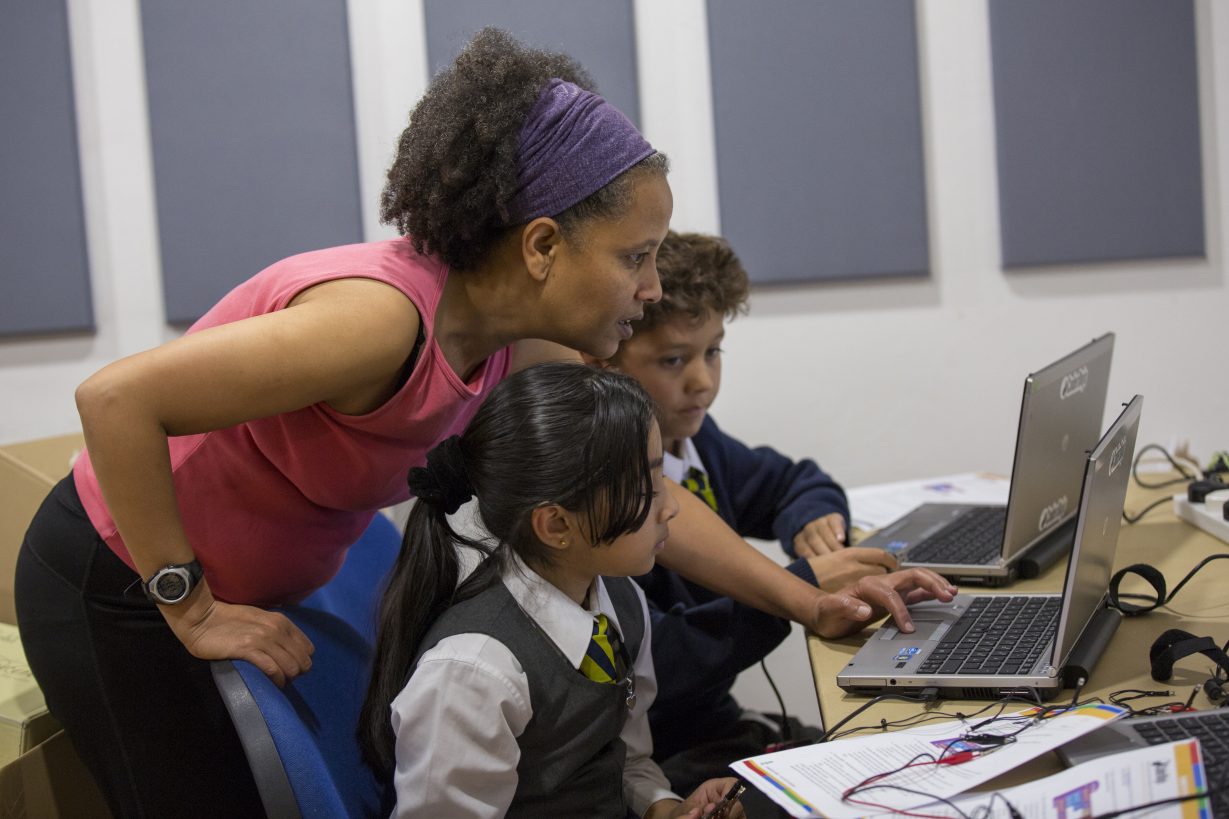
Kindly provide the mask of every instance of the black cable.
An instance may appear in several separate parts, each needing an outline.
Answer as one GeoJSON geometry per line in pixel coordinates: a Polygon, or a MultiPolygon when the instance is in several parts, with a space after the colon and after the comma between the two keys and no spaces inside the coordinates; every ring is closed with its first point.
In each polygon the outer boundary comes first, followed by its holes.
{"type": "Polygon", "coordinates": [[[783,743],[789,743],[793,741],[792,732],[789,722],[785,704],[782,696],[766,665],[765,661],[761,658],[760,665],[770,686],[779,704],[781,716],[781,734],[783,743]]]}
{"type": "Polygon", "coordinates": [[[1188,801],[1198,799],[1209,799],[1213,793],[1219,793],[1229,789],[1229,781],[1218,786],[1206,788],[1200,792],[1149,802],[1097,815],[1092,819],[1111,819],[1131,813],[1163,805],[1188,801]]]}
{"type": "Polygon", "coordinates": [[[1217,553],[1205,557],[1186,574],[1162,599],[1158,596],[1138,593],[1119,593],[1112,599],[1111,606],[1122,610],[1115,602],[1120,599],[1141,599],[1155,604],[1150,607],[1145,607],[1141,613],[1165,606],[1168,606],[1186,584],[1205,566],[1214,561],[1229,559],[1229,553],[1217,553]]]}
{"type": "Polygon", "coordinates": [[[1129,703],[1148,697],[1172,697],[1176,693],[1171,690],[1160,691],[1136,689],[1122,689],[1108,694],[1108,699],[1111,704],[1129,711],[1131,717],[1146,716],[1173,713],[1175,709],[1184,709],[1184,702],[1177,700],[1168,700],[1161,703],[1140,708],[1136,708],[1129,703]]]}
{"type": "MultiPolygon", "coordinates": [[[[957,814],[964,819],[975,819],[963,811],[951,800],[926,792],[897,785],[885,784],[872,784],[855,792],[860,793],[880,788],[888,788],[923,797],[944,804],[957,814]]],[[[920,810],[923,806],[918,806],[917,808],[889,810],[893,812],[910,814],[913,810],[920,810]]],[[[855,801],[855,804],[865,805],[866,803],[855,801]]],[[[880,805],[871,805],[876,808],[880,805]]]]}
{"type": "Polygon", "coordinates": [[[883,701],[892,700],[919,703],[923,702],[918,698],[903,694],[885,693],[873,697],[857,708],[831,728],[826,730],[815,743],[820,743],[829,741],[838,729],[869,708],[883,701]]]}
{"type": "Polygon", "coordinates": [[[1133,516],[1128,513],[1124,508],[1122,515],[1124,522],[1128,524],[1135,524],[1149,512],[1171,501],[1171,497],[1162,497],[1149,504],[1133,516]]]}
{"type": "Polygon", "coordinates": [[[1144,488],[1153,489],[1165,488],[1204,477],[1204,473],[1200,470],[1198,475],[1191,475],[1187,470],[1186,466],[1177,461],[1166,449],[1158,444],[1153,443],[1146,445],[1137,452],[1132,467],[1132,475],[1138,485],[1144,488]],[[1182,477],[1163,481],[1158,483],[1147,483],[1140,478],[1138,468],[1143,454],[1153,450],[1159,451],[1182,477]]]}
{"type": "Polygon", "coordinates": [[[945,712],[940,710],[927,711],[892,721],[881,720],[878,724],[854,727],[840,734],[835,733],[848,722],[873,705],[886,700],[895,700],[925,704],[920,698],[899,694],[881,694],[869,700],[826,732],[817,742],[824,742],[845,737],[854,733],[871,730],[885,730],[889,727],[909,727],[926,722],[946,717],[964,721],[975,718],[993,708],[999,709],[997,714],[982,724],[998,719],[1009,704],[1014,702],[1041,707],[1045,707],[1040,699],[1011,695],[989,703],[971,714],[945,712]]]}
{"type": "Polygon", "coordinates": [[[992,793],[991,798],[985,807],[984,817],[989,817],[993,815],[993,805],[996,798],[1002,801],[1005,805],[1012,819],[1023,819],[1023,814],[1008,800],[1000,792],[996,791],[992,793]]]}
{"type": "MultiPolygon", "coordinates": [[[[1190,474],[1186,465],[1179,462],[1163,447],[1154,443],[1146,445],[1137,452],[1132,465],[1132,476],[1136,483],[1143,488],[1150,489],[1160,489],[1189,483],[1207,475],[1200,469],[1196,475],[1190,474]],[[1140,476],[1138,471],[1139,465],[1144,454],[1152,450],[1159,451],[1182,477],[1170,479],[1155,483],[1145,482],[1140,476]]],[[[1128,524],[1135,524],[1150,511],[1168,502],[1171,499],[1167,497],[1156,500],[1137,513],[1133,516],[1123,509],[1123,520],[1128,524]]]]}

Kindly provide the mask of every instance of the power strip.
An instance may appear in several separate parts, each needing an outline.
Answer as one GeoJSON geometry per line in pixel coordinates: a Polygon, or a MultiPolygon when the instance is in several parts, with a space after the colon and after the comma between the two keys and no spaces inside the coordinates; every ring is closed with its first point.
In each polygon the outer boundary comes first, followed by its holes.
{"type": "Polygon", "coordinates": [[[1229,521],[1224,520],[1220,515],[1215,515],[1202,503],[1191,503],[1184,493],[1173,497],[1175,515],[1225,542],[1229,543],[1229,521]]]}

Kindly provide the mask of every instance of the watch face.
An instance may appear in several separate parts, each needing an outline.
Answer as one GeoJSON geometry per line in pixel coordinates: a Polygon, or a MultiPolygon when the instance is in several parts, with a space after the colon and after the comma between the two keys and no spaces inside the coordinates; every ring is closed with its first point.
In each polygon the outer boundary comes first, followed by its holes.
{"type": "Polygon", "coordinates": [[[188,590],[187,579],[177,572],[166,572],[159,577],[156,584],[156,593],[165,600],[176,601],[185,596],[188,590]]]}

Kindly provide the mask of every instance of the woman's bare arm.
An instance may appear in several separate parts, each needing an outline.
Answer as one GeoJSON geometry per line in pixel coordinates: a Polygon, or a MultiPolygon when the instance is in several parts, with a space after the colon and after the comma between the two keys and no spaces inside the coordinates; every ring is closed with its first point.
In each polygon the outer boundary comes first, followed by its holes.
{"type": "Polygon", "coordinates": [[[925,570],[910,570],[863,578],[836,593],[824,592],[788,572],[750,546],[696,496],[671,481],[669,486],[679,503],[680,513],[671,523],[669,541],[657,560],[702,586],[769,613],[796,621],[825,637],[835,637],[857,631],[875,616],[890,613],[905,632],[913,629],[905,603],[932,598],[949,601],[956,591],[941,577],[925,570]]]}
{"type": "MultiPolygon", "coordinates": [[[[347,279],[312,288],[283,310],[198,332],[113,363],[79,386],[77,400],[90,457],[107,505],[142,577],[148,577],[165,565],[193,560],[193,552],[180,520],[172,483],[167,437],[208,431],[326,401],[343,411],[374,409],[388,394],[415,342],[419,318],[411,302],[392,287],[371,280],[347,279]]],[[[309,665],[310,645],[293,626],[246,612],[238,623],[226,610],[234,608],[214,601],[206,583],[183,604],[160,607],[172,628],[193,653],[203,658],[238,657],[251,660],[279,682],[309,665]]]]}

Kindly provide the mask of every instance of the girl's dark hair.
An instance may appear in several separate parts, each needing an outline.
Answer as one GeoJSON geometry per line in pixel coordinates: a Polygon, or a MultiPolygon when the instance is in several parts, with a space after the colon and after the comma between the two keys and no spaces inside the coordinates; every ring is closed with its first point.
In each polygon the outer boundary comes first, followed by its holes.
{"type": "MultiPolygon", "coordinates": [[[[474,268],[509,227],[509,205],[517,188],[517,156],[521,129],[541,91],[552,78],[562,78],[590,91],[597,91],[587,72],[568,55],[529,48],[499,29],[487,27],[478,32],[450,67],[437,74],[411,114],[409,126],[402,132],[381,199],[381,219],[412,239],[416,250],[438,256],[455,270],[474,268]]],[[[587,219],[617,215],[630,198],[632,172],[650,171],[663,174],[669,169],[665,155],[653,154],[583,201],[555,216],[566,228],[587,219]]]]}
{"type": "Polygon", "coordinates": [[[448,445],[476,495],[481,520],[493,539],[484,541],[464,537],[451,530],[442,503],[419,499],[410,513],[400,551],[381,604],[372,675],[360,718],[359,739],[366,759],[377,772],[391,772],[394,762],[394,740],[388,706],[407,683],[427,629],[449,606],[471,597],[495,582],[509,546],[531,566],[547,565],[550,551],[534,535],[531,517],[535,507],[553,503],[578,514],[588,527],[587,535],[593,544],[607,543],[644,525],[652,502],[652,477],[647,449],[654,409],[651,399],[632,377],[575,363],[548,363],[530,367],[508,378],[491,392],[457,442],[448,445]],[[491,556],[458,587],[459,568],[457,550],[459,543],[491,556]]]}

